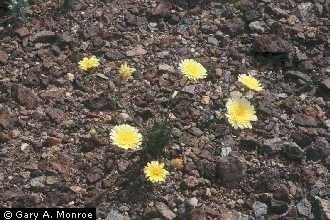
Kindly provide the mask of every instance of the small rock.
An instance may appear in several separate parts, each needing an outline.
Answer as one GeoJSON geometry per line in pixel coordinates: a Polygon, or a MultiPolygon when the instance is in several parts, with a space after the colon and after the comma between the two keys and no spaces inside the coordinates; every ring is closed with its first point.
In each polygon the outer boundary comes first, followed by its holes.
{"type": "Polygon", "coordinates": [[[105,110],[113,110],[117,109],[117,103],[114,98],[103,93],[97,97],[93,97],[85,101],[84,100],[84,105],[88,108],[92,110],[104,111],[105,110]]]}
{"type": "Polygon", "coordinates": [[[328,78],[323,80],[321,83],[322,86],[329,91],[330,91],[330,77],[328,78]]]}
{"type": "Polygon", "coordinates": [[[301,126],[310,127],[317,127],[319,125],[319,121],[315,118],[311,116],[300,113],[299,113],[294,116],[294,122],[299,125],[301,126]]]}
{"type": "Polygon", "coordinates": [[[264,33],[265,31],[265,23],[261,21],[253,21],[255,22],[251,22],[249,25],[250,30],[260,33],[264,33]]]}
{"type": "Polygon", "coordinates": [[[22,143],[20,147],[21,151],[26,152],[30,149],[29,148],[30,145],[26,143],[22,143]]]}
{"type": "Polygon", "coordinates": [[[257,219],[261,219],[261,218],[266,216],[268,211],[268,207],[267,204],[257,201],[253,204],[253,208],[255,216],[257,219]]]}
{"type": "Polygon", "coordinates": [[[188,212],[188,219],[193,220],[207,220],[207,214],[204,208],[193,208],[190,212],[189,214],[188,212]]]}
{"type": "Polygon", "coordinates": [[[295,143],[293,142],[286,142],[282,144],[283,153],[284,153],[286,157],[292,160],[299,160],[303,159],[305,154],[304,150],[295,143]]]}
{"type": "Polygon", "coordinates": [[[126,52],[126,55],[130,57],[137,56],[139,56],[147,54],[147,51],[144,49],[143,48],[140,44],[138,47],[137,45],[137,47],[126,52]]]}
{"type": "Polygon", "coordinates": [[[161,71],[173,73],[175,72],[175,69],[173,68],[174,67],[167,64],[159,64],[158,69],[161,71]]]}
{"type": "Polygon", "coordinates": [[[255,51],[259,53],[263,53],[282,54],[288,54],[290,51],[291,46],[290,46],[289,42],[275,35],[260,35],[262,36],[257,36],[254,42],[255,43],[254,48],[255,46],[255,51]]]}
{"type": "Polygon", "coordinates": [[[176,214],[172,211],[169,208],[165,203],[161,202],[156,202],[155,205],[156,208],[161,215],[167,220],[171,220],[175,218],[176,218],[176,214]]]}
{"type": "Polygon", "coordinates": [[[46,179],[46,181],[45,181],[47,185],[54,185],[60,182],[59,178],[56,176],[47,176],[46,179]]]}
{"type": "Polygon", "coordinates": [[[198,203],[198,199],[196,197],[192,197],[194,198],[191,198],[187,200],[186,199],[186,204],[191,207],[197,207],[198,203]]]}
{"type": "Polygon", "coordinates": [[[305,198],[303,199],[296,205],[298,213],[303,216],[307,217],[311,217],[312,213],[312,206],[310,202],[305,198]]]}
{"type": "Polygon", "coordinates": [[[72,82],[73,82],[75,78],[74,74],[71,73],[67,73],[65,76],[66,79],[72,82]]]}
{"type": "Polygon", "coordinates": [[[46,176],[38,176],[40,177],[36,177],[30,180],[30,183],[31,187],[40,188],[42,188],[46,185],[44,185],[46,180],[46,176]]]}
{"type": "Polygon", "coordinates": [[[10,113],[0,113],[0,126],[5,129],[10,129],[14,128],[15,125],[17,121],[17,119],[9,114],[10,113]]]}
{"type": "Polygon", "coordinates": [[[200,129],[196,127],[192,127],[190,130],[190,133],[197,137],[199,137],[203,135],[203,131],[200,129]]]}
{"type": "Polygon", "coordinates": [[[31,33],[29,31],[26,27],[22,27],[17,29],[16,28],[15,33],[19,35],[18,36],[22,38],[27,36],[31,33]]]}
{"type": "Polygon", "coordinates": [[[3,132],[0,132],[0,143],[4,143],[9,141],[11,139],[9,135],[3,132]]]}
{"type": "Polygon", "coordinates": [[[0,50],[0,63],[5,64],[7,64],[9,56],[8,56],[7,52],[6,52],[2,50],[0,50]]]}
{"type": "Polygon", "coordinates": [[[309,2],[303,2],[305,3],[300,3],[297,8],[298,8],[299,13],[302,20],[303,21],[304,21],[308,20],[311,16],[312,11],[313,7],[313,3],[309,2]]]}
{"type": "Polygon", "coordinates": [[[31,41],[35,43],[42,43],[55,42],[56,38],[56,34],[54,32],[50,31],[41,31],[37,33],[36,33],[31,37],[31,41]]]}
{"type": "Polygon", "coordinates": [[[299,71],[295,71],[291,70],[292,71],[287,71],[285,75],[286,75],[287,78],[291,78],[297,80],[301,80],[307,83],[311,83],[312,81],[311,77],[306,74],[303,73],[299,71]]]}
{"type": "Polygon", "coordinates": [[[230,186],[234,186],[238,184],[241,179],[246,175],[246,165],[240,158],[231,156],[226,156],[228,157],[223,157],[217,161],[216,171],[216,175],[218,179],[218,181],[222,183],[230,186]]]}
{"type": "Polygon", "coordinates": [[[133,119],[129,116],[130,115],[124,112],[121,112],[119,115],[119,119],[124,122],[129,121],[131,121],[133,119]]]}
{"type": "Polygon", "coordinates": [[[56,123],[60,124],[63,120],[64,122],[64,112],[62,110],[54,108],[50,108],[46,110],[46,113],[50,119],[56,123]]]}
{"type": "Polygon", "coordinates": [[[215,37],[208,37],[208,43],[214,45],[214,46],[218,46],[219,42],[218,41],[215,37]]]}
{"type": "Polygon", "coordinates": [[[108,214],[105,220],[130,220],[130,218],[119,213],[117,210],[111,209],[111,210],[108,214]]]}
{"type": "Polygon", "coordinates": [[[288,204],[286,202],[273,199],[271,201],[271,211],[277,214],[281,214],[285,213],[288,209],[288,204]]]}
{"type": "Polygon", "coordinates": [[[202,96],[201,101],[201,103],[206,105],[210,104],[210,97],[208,96],[202,96]]]}
{"type": "Polygon", "coordinates": [[[229,34],[233,36],[233,35],[237,35],[243,32],[244,30],[245,23],[244,22],[241,18],[234,18],[232,19],[226,20],[224,27],[224,32],[229,34]]]}
{"type": "Polygon", "coordinates": [[[34,109],[38,106],[39,98],[34,93],[32,90],[26,87],[19,85],[13,87],[13,95],[14,93],[18,102],[18,103],[24,106],[28,109],[34,109]]]}
{"type": "Polygon", "coordinates": [[[280,145],[282,142],[281,138],[271,138],[273,139],[269,139],[265,140],[263,145],[261,145],[260,152],[260,153],[267,154],[274,154],[280,152],[281,148],[281,145],[280,145]]]}
{"type": "Polygon", "coordinates": [[[313,212],[315,219],[324,220],[330,220],[330,200],[322,199],[316,196],[315,195],[313,202],[313,212]]]}
{"type": "Polygon", "coordinates": [[[191,94],[195,94],[195,85],[187,85],[189,86],[185,86],[183,89],[184,92],[191,94]]]}
{"type": "Polygon", "coordinates": [[[168,1],[160,1],[160,2],[152,11],[152,15],[155,16],[163,16],[161,17],[168,15],[172,7],[172,3],[171,3],[168,1]]]}
{"type": "Polygon", "coordinates": [[[90,184],[92,184],[96,182],[101,179],[101,175],[97,173],[90,173],[88,174],[87,175],[87,179],[90,184]]]}

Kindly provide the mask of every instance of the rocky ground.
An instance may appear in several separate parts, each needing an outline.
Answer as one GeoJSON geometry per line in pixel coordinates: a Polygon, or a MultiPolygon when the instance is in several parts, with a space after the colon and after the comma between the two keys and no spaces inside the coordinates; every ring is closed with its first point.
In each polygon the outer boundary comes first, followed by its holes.
{"type": "Polygon", "coordinates": [[[115,219],[225,219],[245,220],[250,219],[307,219],[330,220],[330,118],[330,19],[330,0],[303,1],[299,0],[235,0],[201,1],[183,0],[159,4],[152,0],[77,0],[68,12],[59,11],[56,1],[42,1],[33,4],[27,12],[25,22],[19,22],[1,10],[0,22],[0,207],[97,207],[98,218],[115,219]],[[168,166],[170,160],[177,157],[184,158],[184,167],[171,170],[165,184],[151,185],[144,180],[142,169],[150,158],[143,151],[125,152],[109,144],[109,131],[115,125],[124,122],[137,125],[144,133],[166,108],[165,104],[173,90],[184,90],[177,95],[175,106],[170,109],[173,126],[170,142],[162,158],[168,166]],[[230,93],[241,88],[236,82],[239,73],[252,73],[263,83],[264,91],[253,98],[259,120],[253,124],[253,129],[233,130],[225,119],[225,103],[230,93]],[[195,58],[208,69],[208,79],[184,85],[177,68],[180,59],[195,58]],[[83,56],[100,56],[102,65],[89,76],[80,70],[76,64],[83,56]],[[137,69],[133,80],[121,85],[117,72],[118,65],[126,61],[137,69]],[[91,127],[96,129],[98,138],[88,138],[91,127]]]}

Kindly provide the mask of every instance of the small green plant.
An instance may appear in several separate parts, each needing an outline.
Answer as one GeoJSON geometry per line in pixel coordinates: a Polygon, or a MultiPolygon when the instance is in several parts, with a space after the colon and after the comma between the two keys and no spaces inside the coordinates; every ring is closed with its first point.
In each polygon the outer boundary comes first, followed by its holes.
{"type": "Polygon", "coordinates": [[[159,122],[155,122],[153,126],[150,130],[147,135],[147,141],[145,145],[145,150],[153,156],[155,157],[159,157],[163,152],[165,148],[168,144],[170,139],[170,130],[171,132],[170,126],[167,120],[163,120],[159,122]]]}
{"type": "Polygon", "coordinates": [[[25,19],[25,13],[28,7],[29,7],[29,3],[28,0],[10,0],[8,7],[9,11],[10,9],[11,14],[20,19],[25,19]]]}

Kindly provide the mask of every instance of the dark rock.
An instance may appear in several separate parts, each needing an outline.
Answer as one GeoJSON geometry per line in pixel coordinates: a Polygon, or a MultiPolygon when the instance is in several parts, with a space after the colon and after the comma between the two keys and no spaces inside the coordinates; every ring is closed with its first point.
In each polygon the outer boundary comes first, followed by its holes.
{"type": "Polygon", "coordinates": [[[39,98],[34,93],[32,90],[26,87],[19,85],[13,87],[12,91],[16,98],[19,104],[24,106],[28,109],[34,109],[38,106],[39,100],[39,98]]]}
{"type": "Polygon", "coordinates": [[[295,124],[302,126],[309,127],[317,127],[319,125],[319,121],[315,118],[311,116],[300,113],[299,113],[294,116],[294,120],[295,124]]]}
{"type": "Polygon", "coordinates": [[[285,186],[287,185],[282,184],[278,187],[279,188],[274,191],[273,196],[274,199],[288,202],[290,201],[290,195],[288,187],[285,186]]]}
{"type": "Polygon", "coordinates": [[[214,46],[218,46],[219,43],[217,39],[213,37],[208,37],[208,43],[214,45],[214,46]]]}
{"type": "Polygon", "coordinates": [[[330,92],[330,77],[325,79],[321,82],[321,86],[322,86],[327,90],[330,92]]]}
{"type": "Polygon", "coordinates": [[[161,202],[157,202],[156,201],[155,206],[158,211],[164,218],[164,219],[169,220],[175,219],[176,218],[176,214],[172,211],[169,208],[165,203],[161,202]]]}
{"type": "Polygon", "coordinates": [[[240,140],[240,144],[242,147],[243,148],[249,150],[254,150],[259,149],[260,145],[258,141],[255,138],[248,136],[246,137],[245,137],[240,140]]]}
{"type": "Polygon", "coordinates": [[[284,154],[288,159],[293,160],[300,160],[304,158],[305,153],[303,149],[299,147],[296,143],[292,142],[286,142],[282,144],[282,149],[284,154]]]}
{"type": "Polygon", "coordinates": [[[312,215],[312,206],[310,202],[305,198],[303,199],[296,205],[298,213],[303,216],[310,218],[312,215]]]}
{"type": "Polygon", "coordinates": [[[265,154],[271,155],[274,154],[279,153],[281,149],[281,144],[283,141],[279,138],[273,138],[271,139],[266,139],[263,144],[260,148],[260,153],[265,154]]]}
{"type": "Polygon", "coordinates": [[[312,202],[312,206],[313,212],[315,219],[322,220],[330,220],[330,200],[322,199],[316,196],[315,196],[312,202]]]}
{"type": "Polygon", "coordinates": [[[322,137],[318,137],[312,145],[306,150],[307,156],[308,159],[315,160],[324,159],[328,156],[330,155],[330,147],[328,142],[326,138],[322,137]]]}
{"type": "Polygon", "coordinates": [[[311,77],[306,74],[303,73],[299,71],[295,71],[291,70],[292,71],[287,71],[285,75],[288,79],[289,78],[296,80],[301,80],[307,83],[311,83],[312,81],[311,77]]]}
{"type": "Polygon", "coordinates": [[[290,51],[291,46],[289,42],[275,35],[262,35],[256,37],[255,42],[254,48],[257,53],[262,53],[281,54],[288,54],[290,51]]]}
{"type": "Polygon", "coordinates": [[[4,143],[9,141],[11,139],[9,135],[3,132],[0,132],[0,143],[4,143]]]}
{"type": "Polygon", "coordinates": [[[93,110],[97,110],[101,111],[103,110],[107,110],[109,111],[117,109],[117,103],[112,96],[108,96],[104,94],[100,94],[98,97],[94,98],[92,98],[84,102],[85,106],[90,109],[93,110]]]}
{"type": "Polygon", "coordinates": [[[268,211],[268,207],[267,204],[257,201],[253,204],[253,209],[255,216],[257,219],[261,219],[263,217],[267,216],[268,211]]]}
{"type": "Polygon", "coordinates": [[[197,137],[199,137],[203,135],[203,131],[200,129],[196,127],[192,127],[190,130],[190,133],[197,137]]]}
{"type": "Polygon", "coordinates": [[[55,42],[55,41],[57,37],[55,33],[56,32],[48,31],[41,31],[37,33],[36,33],[31,37],[31,41],[35,43],[50,43],[55,42]]]}
{"type": "Polygon", "coordinates": [[[216,176],[219,182],[226,185],[230,186],[234,186],[239,183],[239,182],[246,174],[246,165],[242,160],[237,157],[229,156],[221,158],[217,161],[216,170],[216,176]]]}
{"type": "Polygon", "coordinates": [[[237,35],[243,32],[245,27],[245,25],[244,21],[240,18],[235,18],[227,20],[226,20],[223,28],[223,32],[232,35],[232,36],[237,35]]]}
{"type": "Polygon", "coordinates": [[[125,54],[118,50],[110,50],[112,51],[107,51],[105,55],[106,58],[110,60],[120,60],[125,58],[125,54]]]}
{"type": "Polygon", "coordinates": [[[152,15],[155,16],[164,16],[168,15],[170,11],[173,6],[171,5],[173,4],[168,1],[160,1],[160,2],[152,11],[152,15]]]}
{"type": "Polygon", "coordinates": [[[16,28],[15,32],[18,36],[22,38],[27,36],[31,33],[29,31],[26,27],[22,27],[17,29],[16,28]]]}
{"type": "Polygon", "coordinates": [[[293,136],[291,136],[295,143],[297,143],[299,146],[304,147],[308,146],[309,145],[313,142],[314,138],[313,136],[306,133],[298,132],[296,132],[291,135],[293,136]]]}
{"type": "Polygon", "coordinates": [[[191,220],[207,220],[207,214],[204,208],[195,208],[191,210],[189,214],[188,212],[188,219],[191,220]]]}
{"type": "Polygon", "coordinates": [[[2,50],[0,50],[0,63],[3,64],[7,64],[9,56],[8,56],[7,52],[6,52],[2,50]]]}
{"type": "Polygon", "coordinates": [[[285,213],[288,209],[288,204],[286,202],[273,199],[271,200],[271,204],[270,208],[272,212],[277,214],[281,214],[285,213]]]}
{"type": "Polygon", "coordinates": [[[14,117],[8,113],[0,113],[0,126],[5,129],[10,129],[14,128],[15,125],[17,121],[17,118],[14,117]]]}
{"type": "Polygon", "coordinates": [[[62,110],[54,108],[51,108],[47,109],[46,113],[50,119],[56,123],[60,124],[64,119],[64,112],[62,110]]]}
{"type": "Polygon", "coordinates": [[[92,184],[100,180],[101,179],[101,175],[98,173],[91,173],[93,172],[87,174],[87,179],[90,184],[92,184]]]}

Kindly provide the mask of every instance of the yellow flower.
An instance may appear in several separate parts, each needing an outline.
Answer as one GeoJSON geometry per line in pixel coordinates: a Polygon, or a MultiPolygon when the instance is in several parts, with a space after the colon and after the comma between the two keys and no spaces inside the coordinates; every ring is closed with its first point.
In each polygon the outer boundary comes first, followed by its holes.
{"type": "Polygon", "coordinates": [[[84,57],[79,63],[80,70],[81,69],[87,71],[90,69],[97,67],[101,64],[100,63],[99,59],[94,56],[90,56],[92,57],[84,57]]]}
{"type": "Polygon", "coordinates": [[[183,75],[185,75],[188,79],[193,80],[203,79],[206,78],[207,74],[207,72],[205,68],[201,64],[196,61],[192,59],[186,59],[182,61],[181,62],[179,65],[179,69],[183,75]]]}
{"type": "Polygon", "coordinates": [[[238,78],[239,83],[240,82],[250,89],[258,92],[262,90],[263,88],[261,84],[257,79],[252,76],[244,74],[240,74],[238,78]]]}
{"type": "Polygon", "coordinates": [[[110,137],[110,138],[113,144],[119,147],[127,150],[128,149],[135,149],[139,147],[142,143],[142,136],[138,130],[138,129],[134,127],[127,124],[123,124],[121,125],[116,126],[111,130],[110,137]]]}
{"type": "Polygon", "coordinates": [[[252,128],[251,121],[257,121],[257,116],[254,114],[256,113],[254,108],[248,100],[244,98],[236,97],[232,97],[227,101],[226,106],[227,110],[226,117],[227,117],[229,122],[235,129],[240,128],[252,128]]]}
{"type": "Polygon", "coordinates": [[[157,161],[150,161],[152,162],[148,162],[148,163],[144,168],[144,172],[145,176],[149,181],[153,183],[164,182],[168,173],[168,172],[164,167],[164,163],[160,163],[157,161]]]}
{"type": "Polygon", "coordinates": [[[183,160],[180,158],[173,158],[175,159],[171,159],[170,163],[173,168],[178,168],[179,169],[183,167],[183,160]]]}
{"type": "Polygon", "coordinates": [[[124,80],[128,80],[136,70],[135,68],[128,67],[130,66],[125,62],[123,65],[122,63],[119,69],[119,73],[122,79],[124,80]]]}

